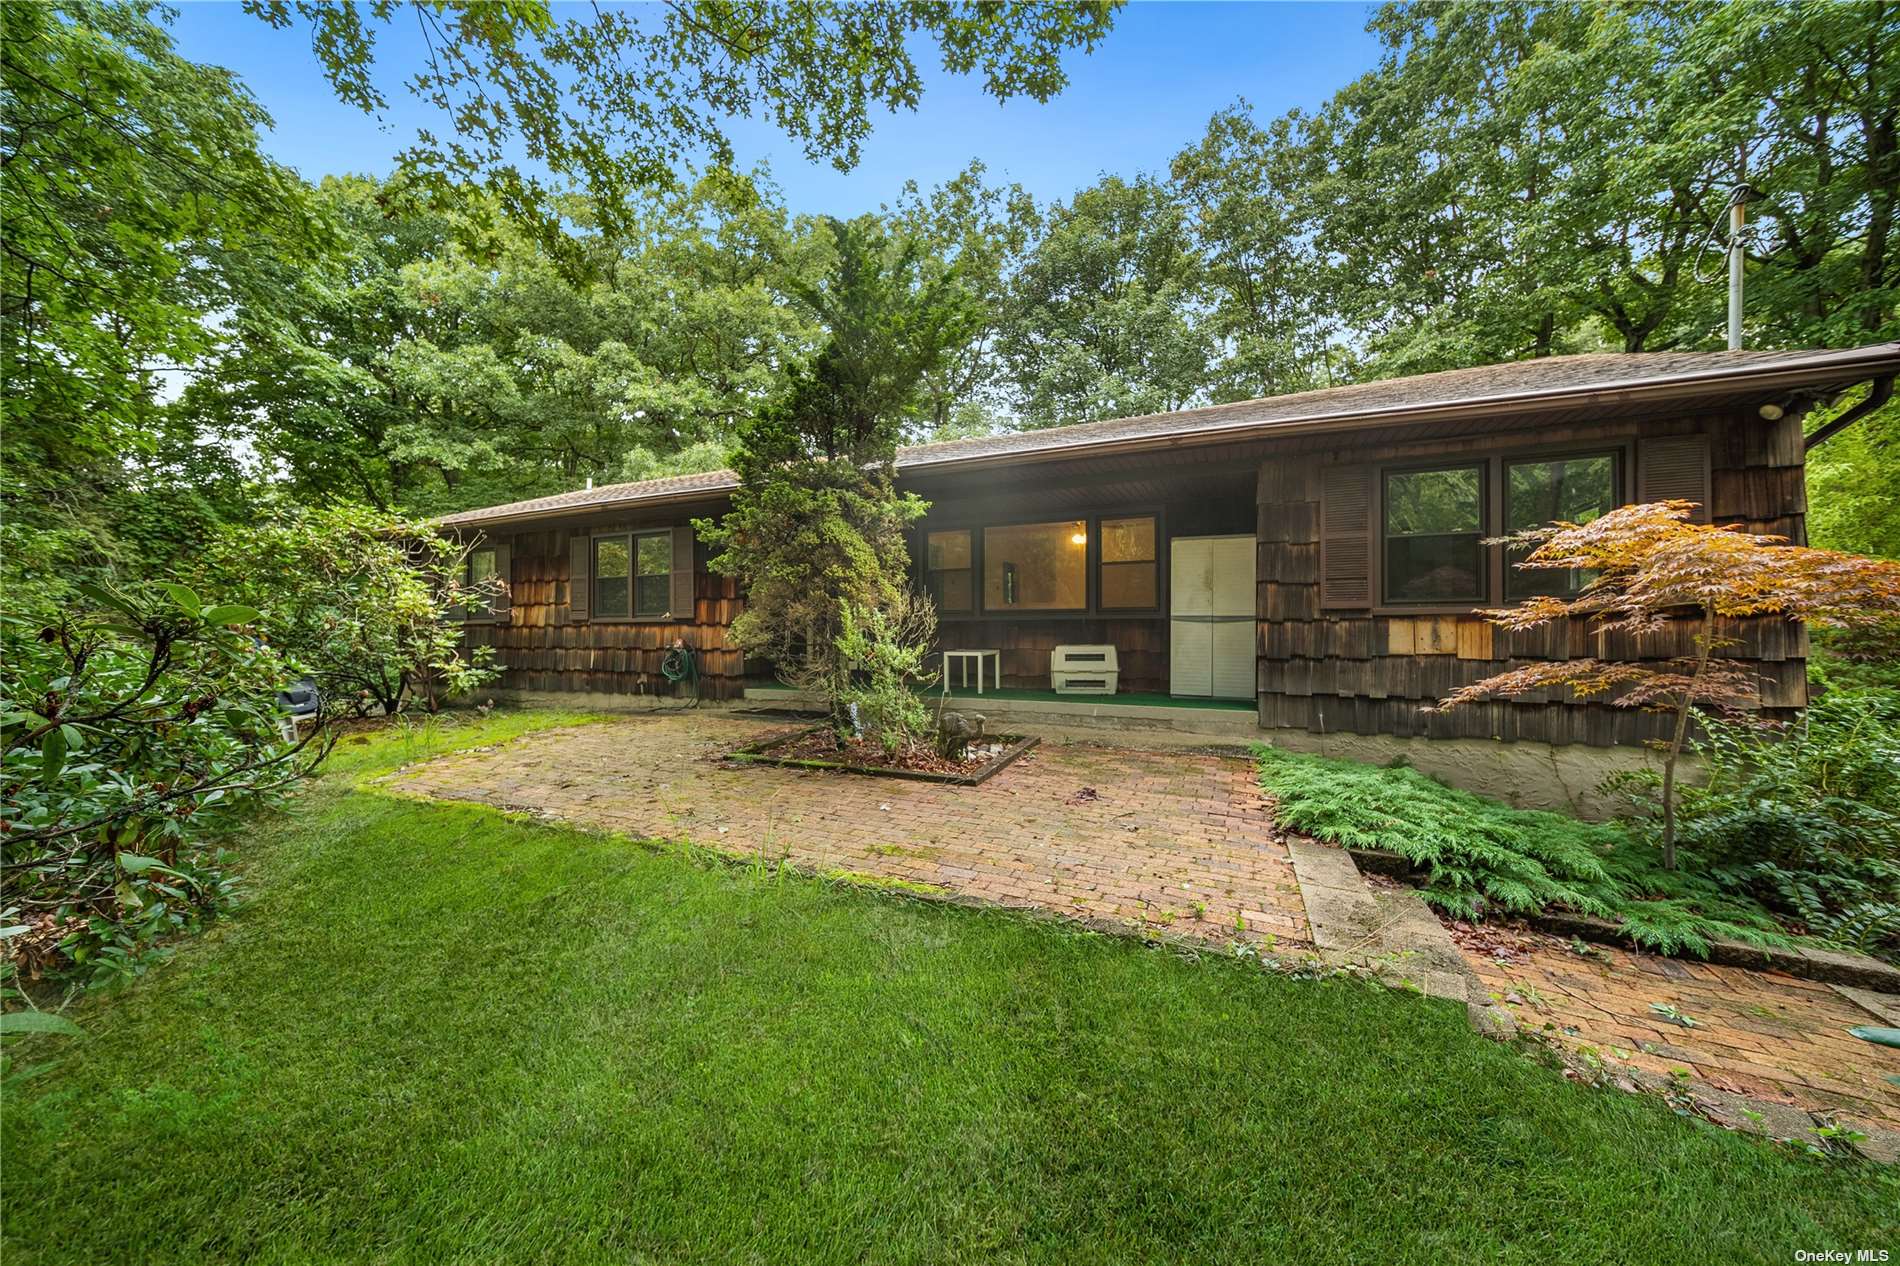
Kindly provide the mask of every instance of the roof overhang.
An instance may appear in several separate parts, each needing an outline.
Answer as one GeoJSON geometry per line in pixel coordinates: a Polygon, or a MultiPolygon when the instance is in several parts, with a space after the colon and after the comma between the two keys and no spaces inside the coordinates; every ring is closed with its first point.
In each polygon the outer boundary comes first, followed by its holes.
{"type": "Polygon", "coordinates": [[[1623,410],[1687,399],[1765,395],[1819,388],[1839,388],[1900,369],[1900,342],[1824,354],[1786,363],[1723,366],[1668,377],[1500,393],[1475,398],[1371,407],[1317,417],[1241,422],[1074,444],[900,462],[900,474],[921,474],[998,465],[1147,452],[1289,436],[1449,422],[1470,422],[1488,418],[1592,408],[1623,410]]]}
{"type": "MultiPolygon", "coordinates": [[[[957,451],[958,441],[900,451],[897,463],[899,478],[946,475],[998,467],[1141,454],[1295,436],[1533,416],[1582,409],[1624,412],[1684,400],[1706,400],[1836,391],[1860,381],[1900,372],[1900,341],[1858,348],[1793,355],[1784,360],[1723,363],[1662,375],[1498,392],[1439,401],[1412,401],[1274,419],[1244,419],[1183,427],[1180,414],[1155,415],[1155,431],[1127,433],[1127,420],[1118,420],[1115,435],[1091,439],[1092,424],[1024,435],[1024,446],[957,451]]],[[[725,482],[705,482],[688,489],[641,491],[635,486],[622,495],[584,503],[547,506],[495,507],[496,512],[472,511],[440,518],[443,526],[481,528],[720,501],[739,486],[735,477],[725,482]]]]}

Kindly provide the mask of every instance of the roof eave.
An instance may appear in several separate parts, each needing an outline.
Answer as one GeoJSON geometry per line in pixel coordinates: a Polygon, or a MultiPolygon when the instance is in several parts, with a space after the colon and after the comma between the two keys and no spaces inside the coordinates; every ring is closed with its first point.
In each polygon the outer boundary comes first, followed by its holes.
{"type": "MultiPolygon", "coordinates": [[[[1866,378],[1900,370],[1900,341],[1822,353],[1782,363],[1726,365],[1667,377],[1510,392],[1464,400],[1379,406],[1315,418],[1237,422],[1209,427],[1033,449],[953,455],[936,460],[899,460],[899,476],[1158,451],[1255,439],[1366,429],[1378,426],[1478,420],[1510,413],[1543,412],[1587,406],[1631,406],[1704,396],[1716,391],[1770,394],[1797,388],[1844,386],[1866,378]]],[[[499,526],[723,499],[737,488],[736,483],[617,500],[480,517],[444,516],[439,525],[450,528],[499,526]]]]}
{"type": "Polygon", "coordinates": [[[717,502],[729,496],[739,485],[735,483],[616,500],[524,511],[502,515],[485,515],[477,511],[442,517],[435,521],[444,528],[481,527],[587,516],[592,514],[616,512],[630,508],[641,508],[698,502],[717,502]]]}
{"type": "Polygon", "coordinates": [[[1626,406],[1708,395],[1712,389],[1726,386],[1736,392],[1775,392],[1800,387],[1844,385],[1900,368],[1900,343],[1891,343],[1775,366],[1737,366],[1665,378],[1507,393],[1468,400],[1373,407],[1319,418],[1239,422],[1199,429],[1013,452],[988,453],[903,464],[900,473],[913,474],[993,465],[1114,455],[1290,435],[1366,429],[1379,425],[1478,420],[1507,413],[1552,411],[1589,405],[1626,406]]]}

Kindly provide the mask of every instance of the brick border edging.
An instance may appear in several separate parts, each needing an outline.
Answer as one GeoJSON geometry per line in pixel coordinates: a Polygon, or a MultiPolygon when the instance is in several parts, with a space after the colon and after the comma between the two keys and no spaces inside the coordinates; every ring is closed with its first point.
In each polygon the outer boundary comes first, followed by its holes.
{"type": "MultiPolygon", "coordinates": [[[[1561,912],[1543,912],[1513,916],[1541,931],[1655,954],[1754,970],[1773,970],[1815,982],[1861,988],[1888,994],[1900,994],[1900,969],[1867,956],[1840,951],[1794,947],[1759,947],[1735,941],[1711,938],[1707,957],[1682,952],[1668,953],[1634,943],[1619,924],[1591,916],[1561,912]]],[[[1360,869],[1409,882],[1416,878],[1411,861],[1400,854],[1384,850],[1349,849],[1360,869]]]]}
{"type": "Polygon", "coordinates": [[[778,757],[768,754],[771,748],[826,728],[820,725],[793,731],[773,734],[726,753],[724,759],[735,763],[773,765],[782,767],[866,775],[967,787],[981,785],[1036,747],[1041,740],[1035,736],[997,735],[998,739],[1011,740],[1006,748],[977,770],[962,775],[887,767],[854,765],[839,761],[826,761],[813,758],[778,757]]]}

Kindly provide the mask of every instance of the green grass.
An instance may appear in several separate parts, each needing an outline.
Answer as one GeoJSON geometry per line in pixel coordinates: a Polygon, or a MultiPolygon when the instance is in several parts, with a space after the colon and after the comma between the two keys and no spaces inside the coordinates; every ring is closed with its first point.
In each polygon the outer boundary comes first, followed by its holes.
{"type": "Polygon", "coordinates": [[[37,1262],[1276,1262],[1788,1262],[1797,1248],[1890,1244],[1896,1185],[1884,1171],[1814,1162],[1670,1113],[1657,1102],[1586,1089],[1470,1031],[1459,1008],[1355,982],[1291,980],[1215,954],[1194,960],[1139,944],[505,818],[485,809],[401,800],[354,783],[393,764],[567,718],[520,717],[343,747],[329,777],[248,843],[254,900],[127,991],[87,999],[74,1013],[90,1034],[4,1106],[4,1258],[12,1266],[37,1262]]]}

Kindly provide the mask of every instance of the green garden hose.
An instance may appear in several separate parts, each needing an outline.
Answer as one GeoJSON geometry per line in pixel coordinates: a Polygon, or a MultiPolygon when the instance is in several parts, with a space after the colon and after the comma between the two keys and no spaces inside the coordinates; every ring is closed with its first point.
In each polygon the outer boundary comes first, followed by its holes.
{"type": "Polygon", "coordinates": [[[693,698],[692,706],[696,706],[700,700],[700,680],[696,656],[692,649],[681,643],[676,643],[664,656],[660,667],[661,675],[670,683],[677,685],[684,681],[691,682],[693,698]]]}

